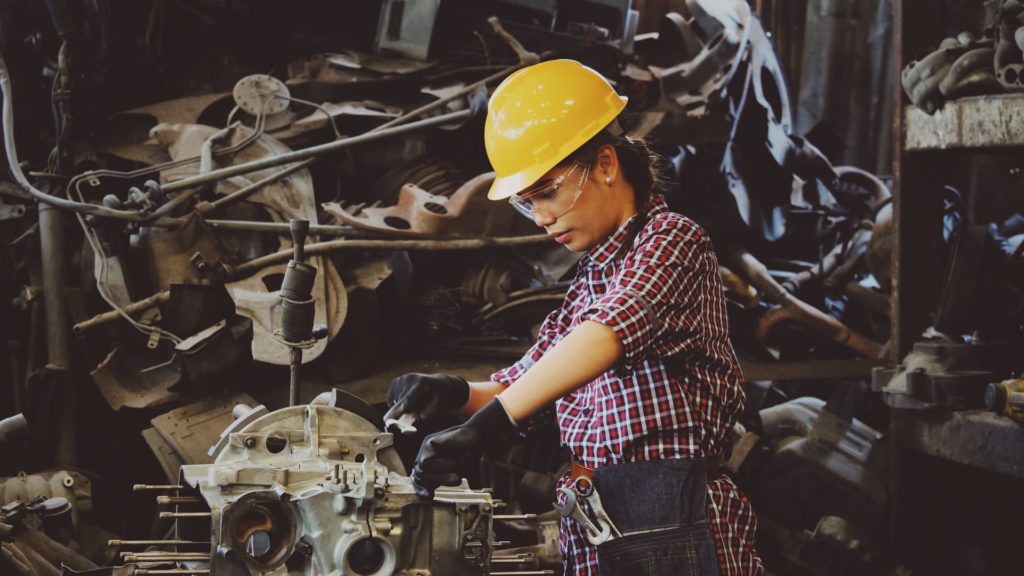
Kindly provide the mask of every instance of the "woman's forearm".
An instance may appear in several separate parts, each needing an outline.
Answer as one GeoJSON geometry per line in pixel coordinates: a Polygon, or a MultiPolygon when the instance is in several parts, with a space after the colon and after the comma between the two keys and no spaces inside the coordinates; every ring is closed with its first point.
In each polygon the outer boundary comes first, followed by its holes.
{"type": "Polygon", "coordinates": [[[517,422],[521,422],[546,405],[588,383],[615,365],[623,355],[624,349],[622,343],[612,329],[598,322],[586,321],[575,328],[551,349],[518,380],[499,394],[499,399],[511,417],[517,422]]]}
{"type": "Polygon", "coordinates": [[[469,397],[466,403],[456,411],[456,414],[464,418],[468,418],[479,410],[498,394],[506,389],[502,384],[491,381],[469,382],[470,392],[469,397]]]}

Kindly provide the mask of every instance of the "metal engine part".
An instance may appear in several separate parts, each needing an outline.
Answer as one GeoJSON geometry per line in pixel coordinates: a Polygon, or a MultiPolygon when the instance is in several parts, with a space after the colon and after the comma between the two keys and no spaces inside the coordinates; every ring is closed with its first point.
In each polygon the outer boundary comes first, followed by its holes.
{"type": "Polygon", "coordinates": [[[873,388],[882,391],[884,402],[892,408],[921,410],[945,409],[950,410],[981,409],[984,405],[984,396],[988,384],[1012,376],[1019,367],[1020,340],[1009,340],[998,342],[961,343],[940,341],[923,341],[915,344],[913,350],[895,369],[877,367],[873,372],[873,388]]]}
{"type": "Polygon", "coordinates": [[[860,573],[848,570],[872,562],[883,541],[886,513],[885,465],[887,461],[887,450],[882,433],[856,419],[845,417],[851,407],[846,403],[855,398],[848,396],[841,406],[811,397],[798,398],[759,411],[760,432],[741,431],[727,466],[736,474],[737,481],[758,506],[760,533],[781,573],[789,573],[783,564],[798,566],[812,574],[860,573]]]}
{"type": "Polygon", "coordinates": [[[72,505],[72,517],[77,524],[80,515],[89,516],[92,512],[92,482],[83,474],[73,471],[58,470],[28,475],[23,472],[12,478],[0,478],[0,507],[16,501],[31,502],[41,497],[49,499],[64,498],[72,505]]]}
{"type": "MultiPolygon", "coordinates": [[[[200,541],[212,536],[209,559],[189,559],[188,567],[197,569],[207,563],[210,574],[269,575],[300,574],[315,575],[472,575],[489,573],[493,547],[493,501],[488,493],[469,489],[467,485],[439,490],[431,502],[419,500],[392,444],[393,436],[352,412],[336,407],[311,405],[286,408],[262,416],[232,434],[213,464],[183,466],[180,475],[182,487],[175,511],[162,514],[177,521],[177,535],[181,540],[200,541]],[[201,499],[187,497],[190,486],[201,499]]],[[[163,553],[168,562],[182,559],[181,553],[163,553]]]]}
{"type": "Polygon", "coordinates": [[[994,55],[994,61],[995,75],[1000,85],[1008,90],[1019,91],[1024,90],[1024,5],[1018,0],[1004,0],[1000,9],[1000,16],[996,27],[997,39],[994,55]]]}
{"type": "Polygon", "coordinates": [[[969,32],[963,32],[954,37],[944,39],[936,50],[922,58],[909,63],[902,71],[901,80],[904,90],[915,106],[931,114],[941,107],[944,101],[970,95],[1002,92],[992,65],[993,58],[998,52],[993,46],[992,38],[975,39],[969,32]]]}

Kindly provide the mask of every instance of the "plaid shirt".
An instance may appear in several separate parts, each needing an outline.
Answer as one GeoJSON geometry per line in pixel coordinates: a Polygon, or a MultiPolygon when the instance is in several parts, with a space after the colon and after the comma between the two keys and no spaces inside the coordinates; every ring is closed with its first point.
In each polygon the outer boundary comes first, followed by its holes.
{"type": "MultiPolygon", "coordinates": [[[[690,219],[668,211],[661,196],[652,196],[648,220],[622,259],[615,254],[629,238],[629,222],[583,256],[562,306],[547,317],[534,345],[518,363],[492,375],[493,381],[509,386],[577,325],[590,319],[612,327],[625,348],[623,361],[593,381],[558,400],[556,408],[562,442],[578,462],[590,468],[625,462],[720,455],[727,435],[746,401],[741,376],[728,335],[725,299],[712,246],[704,231],[690,219]]],[[[761,574],[765,571],[753,546],[756,520],[748,500],[727,476],[709,480],[707,505],[710,528],[715,541],[722,575],[761,574]]],[[[560,546],[567,576],[597,576],[597,550],[586,541],[581,527],[572,519],[562,519],[560,546]]],[[[567,475],[560,485],[569,485],[567,475]]]]}

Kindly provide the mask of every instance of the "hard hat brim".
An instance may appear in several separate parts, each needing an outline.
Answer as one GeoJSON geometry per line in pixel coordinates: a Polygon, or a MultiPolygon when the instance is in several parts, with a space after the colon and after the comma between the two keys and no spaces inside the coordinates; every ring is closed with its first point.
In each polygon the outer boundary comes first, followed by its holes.
{"type": "Polygon", "coordinates": [[[621,112],[625,107],[628,101],[628,97],[613,95],[615,100],[604,115],[579,131],[562,146],[558,154],[554,155],[548,162],[534,164],[523,170],[501,177],[496,177],[489,190],[487,196],[491,200],[501,200],[506,199],[526,189],[538,181],[541,177],[609,125],[621,112]]]}

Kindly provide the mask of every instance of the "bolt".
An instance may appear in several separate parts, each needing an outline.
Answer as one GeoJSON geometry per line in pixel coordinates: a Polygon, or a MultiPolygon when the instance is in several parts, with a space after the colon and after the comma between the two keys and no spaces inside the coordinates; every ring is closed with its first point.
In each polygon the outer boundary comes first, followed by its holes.
{"type": "Polygon", "coordinates": [[[257,440],[253,437],[246,437],[243,442],[244,447],[248,449],[256,448],[257,440]]]}
{"type": "Polygon", "coordinates": [[[70,488],[74,487],[75,483],[75,482],[74,478],[69,475],[70,476],[66,476],[63,480],[62,483],[66,488],[70,488]]]}

